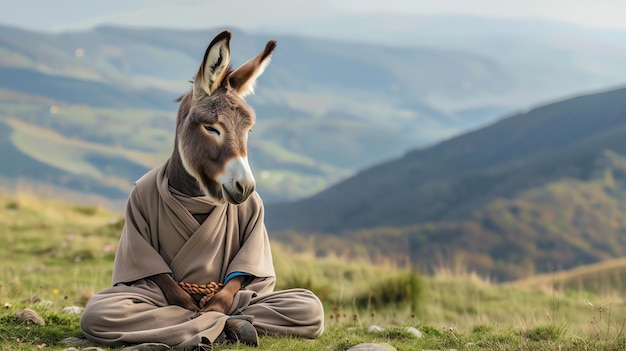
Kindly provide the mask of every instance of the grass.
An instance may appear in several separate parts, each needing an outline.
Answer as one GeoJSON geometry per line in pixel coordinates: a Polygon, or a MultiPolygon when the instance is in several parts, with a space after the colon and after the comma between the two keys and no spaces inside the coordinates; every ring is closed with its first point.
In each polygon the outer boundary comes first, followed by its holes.
{"type": "MultiPolygon", "coordinates": [[[[441,270],[433,276],[419,277],[402,268],[389,264],[355,260],[350,261],[337,257],[315,258],[313,253],[294,253],[280,245],[274,243],[273,250],[280,289],[298,286],[312,289],[323,299],[326,311],[326,331],[321,337],[313,341],[281,337],[266,337],[261,340],[260,350],[345,350],[361,342],[389,343],[399,350],[556,350],[625,350],[624,329],[626,306],[615,290],[590,291],[554,284],[557,289],[551,290],[522,282],[515,284],[497,284],[469,272],[441,270]],[[409,326],[418,328],[425,336],[419,339],[413,337],[404,330],[409,326]],[[380,333],[367,333],[365,329],[374,324],[386,329],[380,333]],[[422,295],[413,300],[408,292],[418,287],[422,295]],[[390,303],[385,303],[385,297],[391,297],[390,303]],[[364,295],[371,303],[363,303],[364,295]]],[[[114,252],[122,224],[120,215],[98,207],[78,206],[38,198],[24,191],[12,197],[0,196],[0,336],[0,350],[64,349],[61,339],[71,336],[79,337],[78,316],[61,313],[63,308],[71,305],[83,306],[91,295],[109,285],[114,252]],[[45,326],[23,324],[16,320],[15,312],[28,307],[40,313],[47,322],[45,326]]],[[[227,345],[216,349],[248,349],[240,345],[227,345]]]]}
{"type": "Polygon", "coordinates": [[[554,282],[560,289],[575,290],[583,290],[607,295],[619,291],[623,291],[626,287],[626,258],[620,258],[579,267],[571,270],[559,272],[553,275],[549,274],[542,274],[523,280],[511,283],[515,286],[548,289],[554,282]]]}

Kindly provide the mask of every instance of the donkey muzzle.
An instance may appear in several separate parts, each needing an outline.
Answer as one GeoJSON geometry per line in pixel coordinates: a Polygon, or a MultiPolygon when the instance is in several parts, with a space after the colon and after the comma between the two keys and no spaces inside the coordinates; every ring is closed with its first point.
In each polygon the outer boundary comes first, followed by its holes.
{"type": "Polygon", "coordinates": [[[245,202],[247,199],[255,190],[256,183],[249,166],[248,159],[240,156],[229,161],[225,166],[224,172],[219,178],[222,188],[224,199],[229,202],[235,204],[239,204],[245,202]]]}
{"type": "Polygon", "coordinates": [[[246,201],[249,196],[254,192],[255,188],[255,184],[244,184],[238,181],[235,181],[234,184],[222,184],[222,189],[225,200],[231,203],[236,204],[240,204],[246,201]]]}

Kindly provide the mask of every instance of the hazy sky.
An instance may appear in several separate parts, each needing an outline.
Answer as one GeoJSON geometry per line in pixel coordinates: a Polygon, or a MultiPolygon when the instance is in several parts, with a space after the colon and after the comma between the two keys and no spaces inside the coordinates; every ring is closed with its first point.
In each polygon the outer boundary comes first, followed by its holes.
{"type": "Polygon", "coordinates": [[[189,0],[108,0],[103,1],[73,0],[0,0],[0,23],[38,30],[84,29],[100,24],[114,24],[184,28],[206,28],[226,25],[249,29],[279,22],[286,23],[341,16],[383,12],[391,14],[469,14],[500,18],[533,18],[552,19],[601,28],[626,28],[626,0],[405,0],[309,0],[305,1],[289,0],[235,0],[213,1],[189,0]]]}

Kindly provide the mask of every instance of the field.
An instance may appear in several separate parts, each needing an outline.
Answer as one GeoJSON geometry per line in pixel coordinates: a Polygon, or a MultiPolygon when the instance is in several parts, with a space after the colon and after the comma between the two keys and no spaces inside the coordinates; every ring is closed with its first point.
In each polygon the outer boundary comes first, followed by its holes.
{"type": "MultiPolygon", "coordinates": [[[[624,335],[626,306],[618,292],[623,290],[622,272],[626,263],[617,261],[570,272],[561,272],[507,284],[498,284],[460,268],[440,269],[434,276],[421,276],[415,272],[383,262],[349,261],[339,257],[316,258],[313,254],[291,252],[286,248],[274,243],[273,250],[278,276],[278,288],[303,287],[313,290],[324,301],[326,312],[326,332],[315,341],[273,337],[263,338],[259,350],[345,350],[361,342],[389,343],[399,350],[626,350],[624,335]],[[409,326],[415,327],[425,335],[418,339],[404,331],[409,326]],[[386,331],[376,333],[365,332],[370,325],[382,326],[386,331]]],[[[92,294],[109,285],[115,249],[123,221],[121,215],[98,207],[79,206],[41,199],[25,191],[12,196],[0,196],[0,307],[0,350],[63,349],[70,346],[60,343],[64,337],[81,337],[77,315],[63,313],[62,308],[69,306],[83,306],[92,294]],[[23,308],[32,308],[45,318],[46,326],[21,323],[14,315],[23,308]]],[[[216,349],[247,349],[239,345],[227,345],[216,349]]]]}

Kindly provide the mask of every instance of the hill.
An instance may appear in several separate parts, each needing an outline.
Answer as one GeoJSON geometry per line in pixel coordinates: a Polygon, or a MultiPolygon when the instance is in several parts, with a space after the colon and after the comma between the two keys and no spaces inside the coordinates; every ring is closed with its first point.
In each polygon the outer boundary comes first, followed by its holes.
{"type": "Polygon", "coordinates": [[[28,69],[4,67],[0,67],[0,89],[49,98],[60,103],[76,105],[86,105],[96,107],[119,107],[154,108],[166,110],[173,110],[174,105],[171,100],[172,94],[154,89],[147,91],[136,90],[108,85],[100,82],[60,76],[51,75],[28,69]]]}
{"type": "Polygon", "coordinates": [[[327,234],[336,242],[327,246],[319,239],[320,251],[346,248],[347,243],[359,242],[371,252],[391,254],[407,258],[425,269],[432,269],[433,264],[453,264],[458,260],[481,272],[502,279],[512,279],[536,272],[549,271],[551,267],[568,268],[626,254],[626,244],[621,237],[626,225],[620,218],[626,207],[623,194],[626,185],[626,88],[580,97],[544,106],[500,121],[486,128],[457,137],[428,148],[411,151],[401,158],[372,167],[310,198],[292,203],[269,206],[267,211],[270,230],[284,230],[279,236],[292,241],[292,231],[327,234]]]}
{"type": "Polygon", "coordinates": [[[607,295],[618,294],[626,288],[626,259],[622,258],[617,258],[593,264],[580,266],[570,270],[561,271],[533,276],[517,281],[512,282],[507,285],[519,288],[542,289],[546,291],[552,288],[553,286],[562,291],[570,291],[581,290],[600,295],[607,295]]]}

